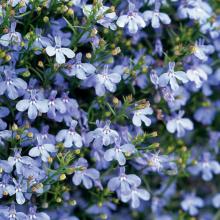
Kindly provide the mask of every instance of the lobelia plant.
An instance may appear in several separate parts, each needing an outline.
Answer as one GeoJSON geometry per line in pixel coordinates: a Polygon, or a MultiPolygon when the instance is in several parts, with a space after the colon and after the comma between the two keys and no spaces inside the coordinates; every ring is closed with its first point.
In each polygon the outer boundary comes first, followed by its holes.
{"type": "Polygon", "coordinates": [[[0,5],[0,220],[119,220],[124,219],[135,220],[220,220],[220,176],[220,133],[219,129],[220,117],[220,9],[219,0],[46,0],[1,0],[0,5]]]}

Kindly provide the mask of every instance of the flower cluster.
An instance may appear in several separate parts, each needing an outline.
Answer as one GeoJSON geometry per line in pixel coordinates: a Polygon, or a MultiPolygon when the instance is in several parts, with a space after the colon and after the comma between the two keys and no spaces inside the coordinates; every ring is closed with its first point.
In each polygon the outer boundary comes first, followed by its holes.
{"type": "Polygon", "coordinates": [[[208,220],[219,219],[220,197],[219,179],[220,171],[220,133],[219,129],[220,95],[220,9],[218,0],[63,0],[1,0],[0,5],[0,220],[95,220],[116,219],[195,220],[208,220]]]}

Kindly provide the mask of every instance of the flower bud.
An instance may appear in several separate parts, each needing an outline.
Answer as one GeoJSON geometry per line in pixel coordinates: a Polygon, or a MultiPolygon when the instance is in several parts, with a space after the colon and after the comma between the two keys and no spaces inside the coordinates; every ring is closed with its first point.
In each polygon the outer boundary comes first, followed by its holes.
{"type": "Polygon", "coordinates": [[[65,174],[61,174],[59,178],[60,181],[62,181],[66,179],[66,175],[65,174]]]}

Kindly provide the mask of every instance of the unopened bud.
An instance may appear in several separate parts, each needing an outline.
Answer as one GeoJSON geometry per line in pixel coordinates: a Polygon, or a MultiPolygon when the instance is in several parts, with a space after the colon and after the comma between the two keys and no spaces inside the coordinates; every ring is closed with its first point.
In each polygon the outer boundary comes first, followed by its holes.
{"type": "Polygon", "coordinates": [[[61,174],[59,178],[60,181],[62,181],[66,179],[66,175],[65,174],[61,174]]]}
{"type": "Polygon", "coordinates": [[[42,61],[38,61],[38,66],[42,68],[44,67],[44,65],[42,61]]]}
{"type": "Polygon", "coordinates": [[[7,54],[4,59],[5,59],[6,63],[7,62],[11,60],[11,56],[7,54]]]}
{"type": "Polygon", "coordinates": [[[86,53],[86,57],[87,59],[91,59],[92,57],[91,53],[86,53]]]}
{"type": "Polygon", "coordinates": [[[48,23],[49,21],[49,19],[46,15],[43,19],[44,23],[48,23]]]}
{"type": "Polygon", "coordinates": [[[52,157],[48,157],[47,159],[49,163],[52,163],[53,162],[53,158],[52,157]]]}
{"type": "Polygon", "coordinates": [[[62,200],[59,196],[56,200],[57,203],[61,203],[62,201],[62,200]]]}

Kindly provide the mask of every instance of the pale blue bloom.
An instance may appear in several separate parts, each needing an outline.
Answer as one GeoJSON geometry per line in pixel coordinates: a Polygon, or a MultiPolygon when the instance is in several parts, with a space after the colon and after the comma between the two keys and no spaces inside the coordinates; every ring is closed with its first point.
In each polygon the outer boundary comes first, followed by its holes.
{"type": "Polygon", "coordinates": [[[77,148],[81,148],[83,144],[82,142],[82,138],[75,130],[76,124],[77,126],[77,121],[73,120],[72,120],[69,127],[71,128],[67,129],[64,129],[60,130],[56,136],[56,141],[61,142],[65,141],[64,142],[64,147],[69,148],[75,145],[77,148]]]}
{"type": "Polygon", "coordinates": [[[94,139],[94,141],[93,145],[98,146],[107,146],[116,142],[117,139],[118,141],[119,135],[116,130],[114,130],[110,128],[110,121],[106,121],[106,122],[104,126],[100,123],[98,121],[97,124],[98,128],[97,128],[93,131],[88,132],[87,137],[87,139],[88,143],[92,142],[94,139]]]}
{"type": "Polygon", "coordinates": [[[198,65],[195,65],[189,68],[186,73],[189,80],[190,81],[194,83],[196,87],[196,88],[200,88],[203,84],[205,80],[206,81],[208,78],[208,74],[209,76],[212,72],[212,70],[209,66],[202,64],[204,65],[199,64],[201,65],[196,64],[198,65]]]}
{"type": "Polygon", "coordinates": [[[41,50],[46,47],[51,45],[50,41],[51,40],[47,37],[42,36],[42,30],[38,28],[35,29],[36,34],[36,38],[31,46],[35,51],[37,50],[41,50]]]}
{"type": "Polygon", "coordinates": [[[46,48],[46,52],[49,56],[53,56],[56,55],[56,62],[59,64],[64,64],[66,61],[65,55],[66,56],[69,58],[73,58],[75,55],[75,54],[71,49],[67,48],[63,48],[61,42],[61,36],[55,36],[55,47],[51,46],[47,46],[46,48]]]}
{"type": "Polygon", "coordinates": [[[60,99],[62,98],[56,98],[57,92],[56,90],[52,90],[48,99],[48,110],[47,114],[48,118],[55,119],[58,113],[64,114],[66,111],[66,107],[62,100],[60,99]]]}
{"type": "Polygon", "coordinates": [[[34,157],[38,157],[40,156],[42,160],[42,161],[47,162],[49,161],[47,160],[51,157],[49,153],[55,153],[57,151],[54,145],[52,144],[43,143],[42,137],[41,139],[39,135],[37,138],[37,146],[33,147],[29,152],[29,156],[34,157]]]}
{"type": "Polygon", "coordinates": [[[151,20],[151,26],[154,28],[159,28],[160,26],[160,22],[162,22],[164,24],[169,24],[171,23],[171,19],[170,18],[166,13],[163,13],[159,11],[160,9],[161,4],[160,1],[157,0],[155,3],[155,6],[154,11],[152,11],[148,10],[143,13],[143,17],[146,22],[149,23],[151,20]]]}
{"type": "Polygon", "coordinates": [[[212,105],[205,107],[201,107],[197,109],[194,113],[194,116],[195,120],[203,124],[204,125],[211,125],[213,121],[215,118],[217,111],[216,106],[212,105]]]}
{"type": "Polygon", "coordinates": [[[94,14],[94,12],[96,12],[95,17],[97,20],[96,22],[100,24],[106,28],[110,28],[112,30],[116,30],[116,26],[113,22],[117,19],[117,16],[115,12],[109,12],[110,8],[110,7],[105,6],[101,3],[103,2],[101,0],[100,3],[97,3],[94,8],[94,5],[88,4],[84,5],[83,9],[83,13],[88,17],[94,14]],[[98,11],[97,9],[97,5],[100,4],[98,8],[98,11]]]}
{"type": "Polygon", "coordinates": [[[219,20],[215,20],[217,21],[211,22],[212,21],[204,23],[201,27],[200,29],[203,34],[205,34],[209,33],[211,37],[212,38],[214,39],[219,37],[220,33],[219,29],[218,29],[220,25],[220,21],[219,20]]]}
{"type": "Polygon", "coordinates": [[[220,193],[217,194],[213,197],[212,202],[213,206],[218,209],[220,208],[220,193]]]}
{"type": "Polygon", "coordinates": [[[178,87],[180,88],[172,93],[172,94],[174,98],[174,99],[168,102],[168,104],[172,112],[175,111],[180,110],[181,107],[186,105],[187,102],[190,96],[188,91],[183,87],[178,87]]]}
{"type": "Polygon", "coordinates": [[[118,161],[119,165],[125,165],[126,161],[124,154],[129,155],[130,155],[135,152],[135,146],[132,144],[126,144],[120,145],[120,141],[119,139],[116,143],[114,148],[111,148],[107,150],[104,154],[104,157],[106,161],[110,161],[114,160],[114,159],[118,161]]]}
{"type": "Polygon", "coordinates": [[[213,160],[211,154],[208,152],[204,152],[201,157],[199,161],[197,161],[195,165],[188,168],[189,172],[193,175],[199,175],[201,172],[202,176],[202,179],[206,181],[208,181],[212,180],[213,176],[213,174],[220,174],[220,165],[218,161],[213,160]]]}
{"type": "Polygon", "coordinates": [[[8,33],[1,36],[0,40],[0,44],[6,47],[10,45],[11,43],[11,45],[20,46],[22,39],[21,35],[20,33],[15,31],[16,26],[16,22],[14,22],[11,24],[11,28],[10,28],[8,33]]]}
{"type": "Polygon", "coordinates": [[[105,65],[104,68],[103,72],[100,73],[95,75],[95,87],[96,95],[100,96],[104,96],[107,90],[113,93],[114,92],[116,91],[116,84],[118,84],[121,80],[121,75],[119,73],[115,73],[115,72],[110,73],[108,69],[108,65],[105,65]]]}
{"type": "Polygon", "coordinates": [[[19,177],[19,178],[18,182],[17,180],[13,178],[13,182],[15,186],[14,185],[14,190],[13,188],[11,192],[12,196],[14,193],[16,196],[16,202],[20,205],[24,204],[25,202],[24,192],[25,194],[27,191],[27,181],[23,179],[21,178],[23,177],[19,177]]]}
{"type": "Polygon", "coordinates": [[[159,85],[162,87],[164,87],[170,84],[172,90],[174,91],[178,89],[179,87],[178,82],[177,84],[177,79],[181,81],[182,83],[186,83],[188,82],[188,78],[185,72],[181,71],[174,71],[175,66],[175,62],[169,62],[169,67],[168,72],[162,74],[159,78],[159,85]]]}
{"type": "Polygon", "coordinates": [[[29,99],[24,99],[19,101],[16,105],[16,109],[21,112],[28,110],[28,118],[32,120],[36,119],[38,113],[47,113],[48,111],[48,101],[49,100],[45,99],[40,100],[36,93],[33,90],[29,99]]]}
{"type": "MultiPolygon", "coordinates": [[[[7,123],[6,122],[1,119],[4,118],[9,115],[10,112],[8,108],[4,107],[0,107],[0,130],[2,130],[6,129],[7,125],[7,123]]],[[[3,133],[0,132],[2,135],[0,135],[1,138],[2,136],[3,138],[4,134],[8,134],[3,131],[3,133]]]]}
{"type": "Polygon", "coordinates": [[[125,168],[123,167],[120,168],[120,173],[118,177],[114,177],[109,180],[108,185],[109,190],[115,192],[116,190],[119,195],[123,194],[127,194],[131,193],[131,189],[132,187],[136,187],[140,186],[141,182],[141,180],[137,175],[133,174],[125,174],[125,168]]]}
{"type": "Polygon", "coordinates": [[[13,167],[15,166],[16,170],[16,173],[20,175],[24,174],[23,173],[23,168],[28,165],[32,165],[31,164],[36,166],[36,162],[31,158],[28,156],[21,156],[21,149],[17,150],[16,148],[14,151],[14,156],[9,156],[8,159],[9,164],[13,167]]]}
{"type": "Polygon", "coordinates": [[[100,174],[98,173],[100,172],[93,168],[87,168],[88,166],[88,162],[84,158],[80,158],[74,163],[75,172],[72,178],[73,183],[78,186],[79,185],[82,183],[88,189],[92,188],[94,182],[99,179],[100,174]]]}
{"type": "Polygon", "coordinates": [[[0,199],[3,198],[4,195],[8,195],[12,196],[14,193],[14,187],[13,185],[9,183],[11,177],[10,176],[6,174],[7,175],[3,175],[2,180],[0,183],[0,199]]]}
{"type": "Polygon", "coordinates": [[[116,23],[117,23],[118,26],[124,28],[127,24],[128,26],[128,31],[132,34],[138,33],[137,32],[139,27],[140,28],[144,28],[146,26],[145,22],[142,17],[142,16],[139,12],[135,10],[135,5],[129,1],[129,10],[127,14],[128,15],[123,15],[119,16],[119,17],[116,23]]]}
{"type": "Polygon", "coordinates": [[[127,202],[131,200],[131,207],[134,208],[138,208],[140,205],[140,199],[145,200],[143,201],[148,201],[150,199],[150,195],[148,191],[144,189],[140,188],[132,187],[130,193],[128,194],[121,194],[121,199],[123,202],[127,202]]]}
{"type": "Polygon", "coordinates": [[[203,201],[200,197],[196,197],[195,195],[186,195],[184,199],[181,203],[181,206],[183,210],[187,212],[192,216],[194,216],[198,214],[199,212],[198,208],[202,208],[204,206],[204,202],[203,201]]]}
{"type": "Polygon", "coordinates": [[[0,218],[2,215],[6,218],[4,219],[0,219],[3,220],[25,220],[27,218],[26,214],[25,214],[22,212],[17,212],[15,208],[15,206],[12,202],[12,204],[9,208],[7,207],[0,206],[0,218]]]}
{"type": "Polygon", "coordinates": [[[202,39],[198,39],[200,40],[196,41],[195,45],[193,46],[192,51],[193,55],[202,61],[207,61],[208,59],[208,55],[213,53],[215,49],[214,50],[214,46],[210,45],[204,45],[204,40],[202,39]]]}
{"type": "Polygon", "coordinates": [[[179,17],[179,18],[183,19],[188,18],[195,20],[197,20],[202,24],[207,21],[207,19],[211,17],[212,13],[212,9],[207,2],[205,2],[201,0],[188,0],[184,1],[181,1],[180,7],[178,9],[177,13],[179,17]]]}
{"type": "Polygon", "coordinates": [[[166,126],[167,130],[171,133],[173,133],[177,132],[177,136],[180,137],[184,136],[186,132],[186,130],[193,130],[193,124],[191,120],[187,118],[182,118],[185,112],[181,111],[175,117],[169,120],[168,121],[166,126]]]}
{"type": "Polygon", "coordinates": [[[140,127],[142,123],[143,121],[146,126],[150,126],[151,122],[151,120],[145,115],[149,115],[153,114],[153,111],[151,107],[148,106],[142,109],[138,109],[133,111],[134,115],[133,116],[132,121],[135,126],[140,127]]]}
{"type": "Polygon", "coordinates": [[[67,63],[67,67],[68,68],[64,69],[65,73],[69,76],[75,76],[79,79],[84,80],[87,78],[87,75],[94,74],[96,70],[96,69],[92,64],[88,63],[82,63],[82,53],[78,53],[76,56],[76,61],[74,62],[73,63],[71,59],[71,61],[67,63]]]}
{"type": "Polygon", "coordinates": [[[14,100],[20,96],[24,94],[24,93],[27,88],[27,84],[23,79],[16,77],[16,73],[14,69],[12,67],[8,66],[4,66],[0,67],[0,95],[7,94],[7,95],[10,99],[14,100]]]}
{"type": "Polygon", "coordinates": [[[35,212],[37,211],[37,207],[35,206],[29,208],[29,213],[27,217],[27,220],[50,220],[50,218],[46,213],[42,212],[35,212]]]}
{"type": "MultiPolygon", "coordinates": [[[[11,173],[13,169],[13,168],[10,163],[6,160],[0,160],[0,169],[6,173],[11,173]]],[[[0,175],[1,177],[1,173],[0,175]]]]}

